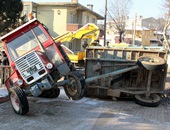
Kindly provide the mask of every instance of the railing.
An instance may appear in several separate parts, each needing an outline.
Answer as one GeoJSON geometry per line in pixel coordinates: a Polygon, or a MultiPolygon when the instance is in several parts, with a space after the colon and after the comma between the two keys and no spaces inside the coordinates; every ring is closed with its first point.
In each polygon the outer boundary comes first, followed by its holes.
{"type": "Polygon", "coordinates": [[[3,87],[3,79],[4,77],[4,81],[10,76],[11,72],[11,67],[10,66],[6,66],[0,65],[0,87],[3,87]]]}
{"type": "Polygon", "coordinates": [[[76,31],[82,27],[82,25],[74,23],[67,23],[66,30],[69,31],[76,31]]]}

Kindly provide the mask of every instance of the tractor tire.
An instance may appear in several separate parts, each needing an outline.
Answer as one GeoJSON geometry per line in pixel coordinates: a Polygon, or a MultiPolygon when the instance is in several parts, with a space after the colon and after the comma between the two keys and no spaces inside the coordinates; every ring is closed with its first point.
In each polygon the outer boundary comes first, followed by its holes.
{"type": "Polygon", "coordinates": [[[76,100],[78,100],[84,97],[85,91],[85,81],[82,75],[76,71],[73,71],[69,73],[68,76],[70,83],[64,86],[64,88],[65,92],[69,99],[76,100]]]}
{"type": "Polygon", "coordinates": [[[58,88],[53,88],[49,90],[44,90],[39,96],[39,97],[48,98],[57,98],[58,97],[60,93],[60,89],[58,88]]]}
{"type": "Polygon", "coordinates": [[[18,115],[23,115],[27,114],[29,110],[29,106],[27,98],[24,92],[21,88],[17,87],[12,87],[11,89],[10,87],[9,94],[9,98],[13,109],[15,113],[20,114],[18,115]]]}
{"type": "Polygon", "coordinates": [[[135,102],[140,105],[150,107],[155,107],[159,105],[161,101],[161,99],[159,95],[157,94],[152,94],[148,97],[147,97],[143,94],[139,95],[135,95],[135,102]]]}
{"type": "Polygon", "coordinates": [[[157,70],[165,68],[166,64],[166,62],[163,58],[156,56],[143,56],[139,57],[139,58],[137,62],[137,64],[141,67],[143,67],[148,70],[157,70]]]}

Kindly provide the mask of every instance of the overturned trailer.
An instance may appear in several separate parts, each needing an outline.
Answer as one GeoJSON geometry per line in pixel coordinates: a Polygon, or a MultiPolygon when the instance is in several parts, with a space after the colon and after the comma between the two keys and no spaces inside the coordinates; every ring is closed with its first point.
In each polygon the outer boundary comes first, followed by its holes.
{"type": "Polygon", "coordinates": [[[111,48],[95,47],[91,47],[86,49],[86,57],[85,61],[86,65],[85,74],[87,90],[86,93],[87,96],[106,97],[110,96],[111,97],[134,97],[136,102],[141,105],[150,106],[158,106],[161,100],[160,96],[165,87],[165,82],[167,71],[167,51],[159,47],[157,48],[148,47],[148,48],[141,47],[135,48],[131,47],[127,48],[111,48]]]}

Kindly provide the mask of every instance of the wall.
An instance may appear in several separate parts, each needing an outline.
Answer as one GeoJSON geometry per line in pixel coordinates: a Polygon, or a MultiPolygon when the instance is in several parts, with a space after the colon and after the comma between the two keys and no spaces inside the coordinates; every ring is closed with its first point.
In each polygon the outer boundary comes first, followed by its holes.
{"type": "Polygon", "coordinates": [[[50,34],[54,37],[59,36],[57,35],[61,35],[67,32],[66,31],[67,12],[66,8],[55,6],[38,6],[37,11],[38,9],[37,14],[37,16],[38,20],[43,21],[43,25],[44,24],[48,27],[50,34]]]}
{"type": "Polygon", "coordinates": [[[154,30],[144,30],[142,36],[142,45],[145,46],[150,46],[150,39],[156,39],[156,36],[154,36],[154,30]]]}
{"type": "MultiPolygon", "coordinates": [[[[73,23],[78,25],[78,27],[82,25],[82,26],[86,24],[85,21],[85,16],[88,15],[89,17],[89,23],[94,23],[93,19],[95,20],[95,24],[97,24],[97,20],[96,16],[92,14],[87,11],[83,10],[77,10],[77,8],[71,7],[67,7],[61,6],[63,7],[56,5],[38,5],[37,3],[36,8],[37,19],[43,23],[48,28],[49,32],[50,33],[52,37],[54,37],[65,34],[65,33],[69,31],[67,31],[67,24],[70,24],[68,23],[73,22],[70,19],[70,13],[74,13],[75,15],[75,20],[74,18],[73,23]]],[[[81,42],[82,42],[81,40],[77,40],[75,39],[74,41],[70,41],[73,43],[65,43],[65,45],[74,51],[77,51],[82,50],[81,42]]],[[[32,2],[24,2],[26,6],[27,5],[33,5],[32,2]]],[[[30,9],[31,10],[33,10],[32,6],[30,9]]]]}

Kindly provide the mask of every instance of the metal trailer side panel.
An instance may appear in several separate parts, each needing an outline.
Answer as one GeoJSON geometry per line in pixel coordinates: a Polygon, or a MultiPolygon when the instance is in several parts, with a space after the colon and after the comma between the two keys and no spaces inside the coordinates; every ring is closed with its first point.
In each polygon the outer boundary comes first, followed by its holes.
{"type": "MultiPolygon", "coordinates": [[[[166,60],[167,62],[167,52],[163,50],[151,48],[152,49],[132,48],[111,48],[95,47],[91,47],[86,49],[85,68],[85,78],[88,80],[92,78],[94,79],[92,80],[94,81],[87,82],[87,95],[92,96],[100,96],[104,97],[107,96],[111,96],[120,97],[122,93],[131,94],[144,94],[146,91],[146,89],[149,71],[141,67],[138,67],[138,69],[130,70],[132,71],[125,72],[115,75],[111,75],[106,77],[102,76],[102,77],[98,79],[96,79],[92,77],[98,76],[106,74],[113,72],[117,73],[119,71],[136,65],[136,63],[139,57],[144,56],[157,56],[162,58],[166,60]]],[[[165,81],[167,70],[167,65],[165,68],[160,70],[156,70],[152,72],[151,83],[151,88],[150,93],[161,93],[164,89],[165,85],[165,81]]]]}

